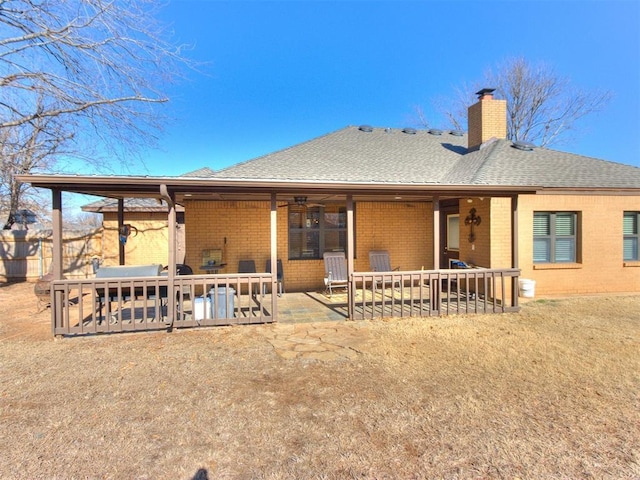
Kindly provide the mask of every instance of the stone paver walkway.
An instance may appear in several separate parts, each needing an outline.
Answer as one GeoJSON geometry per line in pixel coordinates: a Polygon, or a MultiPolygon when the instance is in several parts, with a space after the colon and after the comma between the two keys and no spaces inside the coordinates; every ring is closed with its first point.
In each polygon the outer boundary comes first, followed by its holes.
{"type": "Polygon", "coordinates": [[[286,359],[303,358],[324,361],[353,360],[366,349],[370,341],[370,333],[364,324],[340,322],[319,322],[317,323],[295,324],[275,324],[259,327],[261,334],[265,336],[274,348],[277,354],[286,359]]]}

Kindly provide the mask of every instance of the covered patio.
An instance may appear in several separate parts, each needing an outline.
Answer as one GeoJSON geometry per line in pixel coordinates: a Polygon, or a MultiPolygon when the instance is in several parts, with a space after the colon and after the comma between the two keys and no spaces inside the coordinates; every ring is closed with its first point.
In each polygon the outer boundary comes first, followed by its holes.
{"type": "MultiPolygon", "coordinates": [[[[427,184],[398,184],[246,180],[193,177],[88,177],[49,175],[30,175],[19,178],[37,187],[51,189],[53,209],[53,280],[51,288],[52,334],[65,335],[137,330],[151,330],[216,325],[321,320],[353,320],[373,318],[518,311],[517,198],[520,193],[536,193],[530,187],[446,186],[427,184]],[[274,266],[282,255],[278,248],[278,215],[289,200],[301,194],[311,201],[343,202],[346,207],[346,259],[348,282],[346,289],[330,298],[316,288],[306,292],[288,291],[281,297],[270,294],[278,289],[277,273],[230,273],[178,275],[176,252],[176,205],[191,201],[210,202],[233,202],[249,200],[268,204],[269,244],[262,246],[274,266]],[[123,202],[128,197],[156,198],[167,206],[169,252],[166,270],[161,276],[99,279],[64,280],[62,262],[62,191],[116,198],[119,203],[119,223],[124,227],[123,202]],[[429,205],[431,213],[431,265],[422,265],[420,269],[385,272],[357,271],[355,267],[355,203],[398,201],[429,205]],[[511,264],[500,268],[479,268],[453,270],[442,264],[441,203],[451,200],[471,197],[510,199],[511,211],[511,264]],[[114,302],[99,302],[100,292],[114,292],[114,302]],[[209,308],[207,304],[209,295],[216,308],[209,308]],[[104,305],[104,312],[97,311],[96,304],[104,305]],[[205,314],[195,314],[202,307],[205,314]]],[[[211,225],[197,225],[207,230],[211,225]]]]}

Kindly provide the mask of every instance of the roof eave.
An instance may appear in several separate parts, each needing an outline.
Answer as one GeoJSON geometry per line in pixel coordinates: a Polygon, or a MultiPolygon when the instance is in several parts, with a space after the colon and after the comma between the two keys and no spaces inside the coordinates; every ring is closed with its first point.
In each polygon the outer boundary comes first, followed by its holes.
{"type": "Polygon", "coordinates": [[[161,196],[160,189],[164,185],[169,191],[185,193],[196,193],[206,191],[230,192],[279,193],[310,191],[337,193],[357,193],[361,192],[387,194],[398,192],[425,192],[454,194],[487,193],[506,195],[525,193],[536,193],[542,189],[538,186],[500,185],[459,185],[432,183],[395,183],[284,180],[234,178],[160,177],[107,176],[24,175],[17,177],[19,181],[30,184],[39,188],[58,189],[63,191],[118,198],[130,196],[137,197],[148,197],[161,196]]]}

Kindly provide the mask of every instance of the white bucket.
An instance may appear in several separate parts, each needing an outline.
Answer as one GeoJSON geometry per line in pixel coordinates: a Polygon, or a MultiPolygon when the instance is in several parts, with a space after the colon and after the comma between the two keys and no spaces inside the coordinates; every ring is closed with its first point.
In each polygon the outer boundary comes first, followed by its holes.
{"type": "Polygon", "coordinates": [[[535,280],[527,279],[520,279],[519,284],[520,296],[527,298],[533,298],[535,294],[535,280]]]}
{"type": "Polygon", "coordinates": [[[208,297],[205,298],[201,296],[194,299],[193,308],[193,315],[195,320],[198,321],[202,320],[206,318],[211,318],[211,299],[208,297]]]}

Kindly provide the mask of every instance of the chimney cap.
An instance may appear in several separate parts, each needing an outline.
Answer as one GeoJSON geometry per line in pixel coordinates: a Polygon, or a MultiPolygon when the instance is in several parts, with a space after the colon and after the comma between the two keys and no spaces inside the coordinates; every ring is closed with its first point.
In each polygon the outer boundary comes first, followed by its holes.
{"type": "Polygon", "coordinates": [[[478,95],[478,98],[481,99],[486,96],[492,96],[492,95],[495,90],[495,88],[484,88],[477,92],[476,91],[476,95],[478,95]]]}

